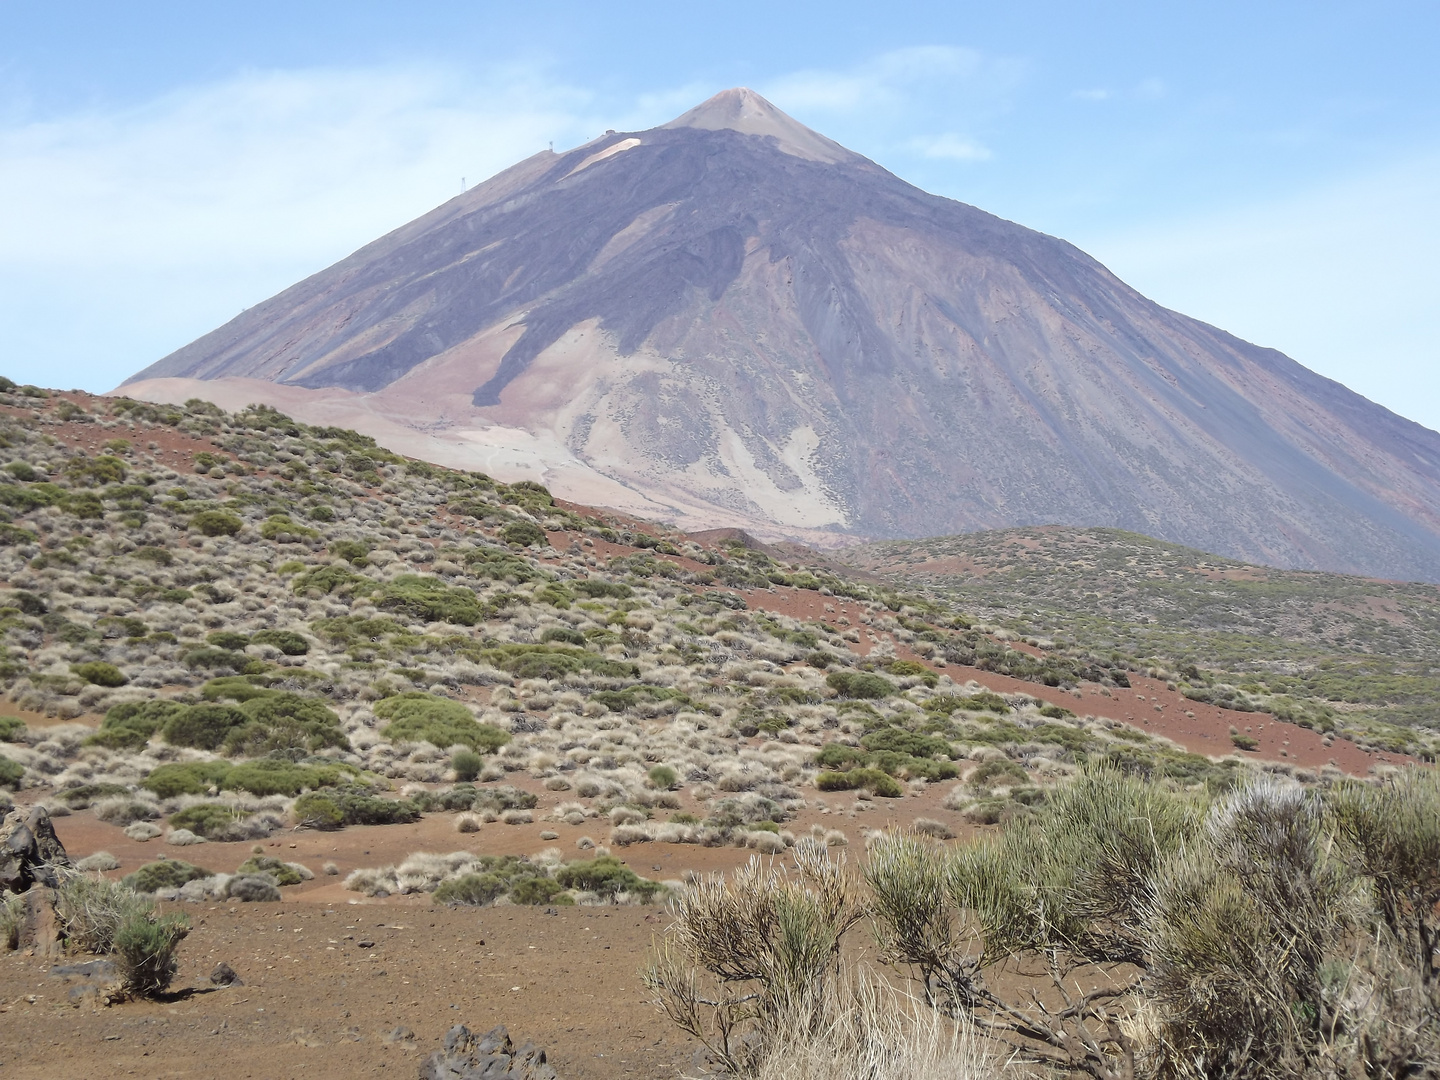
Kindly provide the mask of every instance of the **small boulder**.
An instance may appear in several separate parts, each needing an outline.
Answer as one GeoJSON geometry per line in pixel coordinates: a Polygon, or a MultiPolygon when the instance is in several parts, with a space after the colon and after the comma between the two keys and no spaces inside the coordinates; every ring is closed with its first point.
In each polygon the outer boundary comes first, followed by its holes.
{"type": "Polygon", "coordinates": [[[499,1025],[479,1037],[463,1025],[456,1025],[446,1033],[442,1050],[429,1055],[420,1066],[420,1080],[557,1080],[555,1071],[546,1063],[546,1051],[530,1042],[516,1050],[504,1025],[499,1025]]]}
{"type": "Polygon", "coordinates": [[[221,961],[215,967],[209,975],[209,980],[213,985],[225,987],[244,985],[243,980],[228,963],[221,961]]]}

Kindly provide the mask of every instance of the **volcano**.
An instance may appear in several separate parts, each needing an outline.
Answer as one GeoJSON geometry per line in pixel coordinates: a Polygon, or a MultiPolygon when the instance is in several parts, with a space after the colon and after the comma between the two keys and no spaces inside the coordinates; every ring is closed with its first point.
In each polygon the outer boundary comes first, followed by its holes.
{"type": "Polygon", "coordinates": [[[546,482],[559,495],[696,528],[743,527],[762,536],[834,543],[1049,523],[1119,527],[1254,562],[1440,581],[1440,437],[1284,357],[1150,302],[1073,245],[917,188],[790,118],[751,90],[727,90],[658,129],[609,133],[568,153],[539,153],[248,311],[134,376],[118,392],[158,401],[202,397],[229,407],[263,401],[304,420],[358,427],[392,449],[436,462],[546,482]]]}

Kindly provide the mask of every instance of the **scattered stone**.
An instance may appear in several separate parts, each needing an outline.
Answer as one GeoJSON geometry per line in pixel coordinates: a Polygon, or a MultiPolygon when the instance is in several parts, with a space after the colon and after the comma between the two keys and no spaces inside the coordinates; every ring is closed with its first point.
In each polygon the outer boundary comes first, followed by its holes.
{"type": "Polygon", "coordinates": [[[0,888],[17,894],[26,892],[36,882],[55,889],[61,883],[58,868],[69,868],[72,864],[55,832],[48,813],[42,806],[17,809],[6,815],[0,826],[0,888]]]}
{"type": "Polygon", "coordinates": [[[430,1055],[420,1066],[420,1080],[558,1080],[554,1069],[548,1065],[544,1049],[529,1042],[516,1050],[503,1024],[478,1037],[463,1025],[456,1025],[447,1032],[443,1043],[444,1049],[430,1055]]]}
{"type": "Polygon", "coordinates": [[[361,940],[356,943],[357,947],[363,949],[369,949],[375,947],[376,943],[372,940],[361,940]]]}
{"type": "Polygon", "coordinates": [[[214,968],[210,974],[209,981],[215,986],[244,986],[243,980],[228,963],[221,961],[214,968]]]}
{"type": "Polygon", "coordinates": [[[389,1044],[403,1043],[414,1044],[416,1037],[413,1030],[404,1026],[399,1026],[382,1034],[382,1041],[389,1044]]]}

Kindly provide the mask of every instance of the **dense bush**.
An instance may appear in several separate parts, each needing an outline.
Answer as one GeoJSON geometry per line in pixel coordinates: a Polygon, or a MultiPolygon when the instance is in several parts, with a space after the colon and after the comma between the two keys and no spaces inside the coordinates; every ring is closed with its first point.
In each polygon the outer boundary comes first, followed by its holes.
{"type": "Polygon", "coordinates": [[[372,707],[376,715],[391,722],[382,731],[392,741],[428,742],[442,749],[457,745],[468,746],[473,752],[490,753],[509,742],[510,734],[491,725],[478,723],[464,704],[416,691],[383,699],[372,707]]]}
{"type": "Polygon", "coordinates": [[[618,893],[626,893],[648,902],[664,891],[664,887],[657,882],[642,878],[613,856],[600,856],[590,860],[579,860],[568,864],[557,871],[555,879],[563,888],[594,893],[612,901],[618,893]]]}
{"type": "Polygon", "coordinates": [[[203,510],[191,516],[189,525],[208,537],[235,536],[243,527],[243,520],[232,513],[219,510],[203,510]]]}
{"type": "Polygon", "coordinates": [[[458,781],[474,781],[478,776],[484,764],[481,756],[473,750],[461,750],[452,755],[451,762],[458,781]]]}
{"type": "MultiPolygon", "coordinates": [[[[221,788],[231,767],[226,761],[208,762],[168,763],[157,766],[146,776],[140,785],[164,800],[186,794],[204,794],[212,787],[221,788]]],[[[174,827],[189,827],[178,825],[174,827]]]]}
{"type": "Polygon", "coordinates": [[[169,819],[169,826],[174,829],[186,829],[209,840],[229,839],[236,825],[241,820],[242,814],[230,806],[218,803],[199,803],[172,814],[169,819]]]}
{"type": "Polygon", "coordinates": [[[401,575],[375,592],[375,604],[383,610],[398,612],[429,622],[447,622],[468,626],[476,625],[486,617],[485,609],[472,590],[461,587],[449,587],[437,578],[417,575],[401,575]]]}
{"type": "Polygon", "coordinates": [[[570,583],[570,587],[578,594],[593,599],[609,598],[614,599],[627,599],[633,596],[633,590],[628,584],[604,581],[596,578],[587,578],[570,583]]]}
{"type": "Polygon", "coordinates": [[[843,670],[830,673],[826,678],[826,683],[842,697],[856,699],[883,699],[895,693],[897,688],[887,679],[879,675],[868,673],[843,670]]]}
{"type": "Polygon", "coordinates": [[[129,682],[129,678],[112,663],[101,661],[90,661],[70,665],[74,674],[92,684],[112,688],[122,686],[129,682]]]}
{"type": "Polygon", "coordinates": [[[273,646],[287,656],[299,656],[308,654],[309,644],[303,636],[292,631],[267,629],[259,631],[252,635],[250,640],[256,644],[273,646]]]}
{"type": "Polygon", "coordinates": [[[128,702],[115,705],[107,711],[98,731],[86,739],[87,743],[115,749],[142,749],[151,737],[172,717],[187,708],[177,703],[158,699],[145,702],[128,702]]]}
{"type": "Polygon", "coordinates": [[[155,996],[168,989],[178,968],[175,953],[181,941],[188,935],[190,926],[188,917],[182,914],[168,914],[163,916],[137,915],[128,919],[117,930],[114,943],[117,956],[117,964],[124,988],[130,993],[143,996],[155,996]]]}
{"type": "Polygon", "coordinates": [[[0,741],[19,741],[28,729],[26,723],[18,717],[0,715],[0,741]]]}
{"type": "Polygon", "coordinates": [[[291,809],[297,823],[324,829],[337,828],[343,825],[376,825],[409,823],[418,819],[420,814],[415,804],[408,800],[391,800],[374,795],[368,787],[352,784],[339,786],[300,796],[291,809]]]}
{"type": "Polygon", "coordinates": [[[842,772],[823,772],[817,775],[815,781],[816,787],[822,791],[853,790],[863,788],[871,791],[874,795],[887,798],[898,798],[904,795],[904,789],[894,778],[879,769],[867,768],[857,768],[842,772]]]}
{"type": "Polygon", "coordinates": [[[551,627],[543,631],[541,637],[541,643],[558,642],[582,647],[586,646],[586,639],[583,633],[567,627],[551,627]]]}
{"type": "Polygon", "coordinates": [[[25,770],[21,764],[6,757],[0,755],[0,788],[17,789],[23,778],[25,770]]]}
{"type": "Polygon", "coordinates": [[[166,741],[173,745],[213,751],[224,745],[231,732],[247,723],[250,718],[238,708],[219,704],[199,704],[184,708],[170,717],[161,732],[166,741]]]}
{"type": "Polygon", "coordinates": [[[529,521],[517,520],[507,523],[500,531],[500,537],[505,543],[522,547],[534,545],[548,545],[548,539],[545,532],[537,525],[529,521]]]}
{"type": "Polygon", "coordinates": [[[299,870],[277,858],[261,855],[253,855],[242,863],[234,872],[238,875],[268,874],[273,878],[277,886],[284,887],[301,884],[305,879],[299,870]]]}
{"type": "Polygon", "coordinates": [[[167,859],[147,863],[122,879],[122,883],[140,893],[154,893],[162,890],[177,889],[190,881],[212,876],[212,872],[178,859],[167,859]]]}

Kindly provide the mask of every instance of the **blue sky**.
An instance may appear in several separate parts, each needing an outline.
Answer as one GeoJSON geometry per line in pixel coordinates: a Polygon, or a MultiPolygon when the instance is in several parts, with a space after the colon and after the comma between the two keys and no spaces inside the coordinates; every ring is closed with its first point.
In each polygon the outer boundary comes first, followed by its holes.
{"type": "Polygon", "coordinates": [[[438,3],[72,3],[62,6],[0,1],[0,373],[41,384],[106,389],[146,364],[448,197],[552,141],[561,150],[611,128],[636,129],[663,122],[725,86],[751,85],[794,116],[917,184],[1075,242],[1155,300],[1273,348],[1432,428],[1440,428],[1440,63],[1440,6],[1433,3],[870,3],[438,3]]]}

